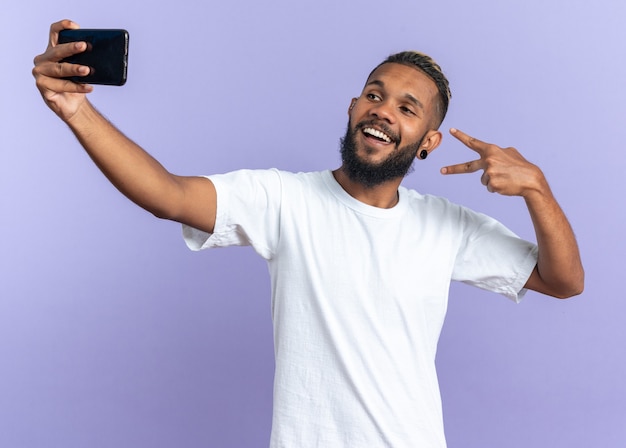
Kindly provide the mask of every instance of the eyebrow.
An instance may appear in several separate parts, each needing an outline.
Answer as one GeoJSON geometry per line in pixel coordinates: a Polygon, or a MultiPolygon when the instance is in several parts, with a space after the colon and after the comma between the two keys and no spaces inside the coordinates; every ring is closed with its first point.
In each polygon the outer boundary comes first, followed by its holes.
{"type": "MultiPolygon", "coordinates": [[[[405,99],[406,99],[414,104],[418,107],[424,110],[424,106],[421,101],[420,101],[415,97],[409,93],[405,93],[404,95],[405,99]]],[[[371,81],[370,81],[365,85],[367,86],[372,85],[376,85],[382,88],[384,88],[385,87],[384,82],[380,80],[375,79],[371,81]]]]}

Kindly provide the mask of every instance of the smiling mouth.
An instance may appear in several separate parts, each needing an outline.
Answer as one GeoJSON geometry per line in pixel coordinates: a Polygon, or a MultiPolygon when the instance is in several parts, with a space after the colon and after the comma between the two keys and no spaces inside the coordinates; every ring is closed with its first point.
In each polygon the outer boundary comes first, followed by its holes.
{"type": "Polygon", "coordinates": [[[388,143],[392,143],[393,139],[388,135],[382,131],[375,129],[371,127],[366,127],[361,131],[367,136],[368,136],[372,137],[381,142],[388,143]]]}

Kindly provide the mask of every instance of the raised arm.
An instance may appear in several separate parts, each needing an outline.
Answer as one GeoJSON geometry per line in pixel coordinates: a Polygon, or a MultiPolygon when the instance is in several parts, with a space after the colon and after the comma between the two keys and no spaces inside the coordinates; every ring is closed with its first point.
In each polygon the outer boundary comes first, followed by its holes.
{"type": "Polygon", "coordinates": [[[451,174],[470,173],[482,170],[481,182],[487,187],[488,191],[511,196],[521,196],[525,199],[535,230],[539,250],[537,265],[526,284],[527,288],[559,298],[566,298],[582,293],[584,286],[584,273],[576,240],[570,224],[554,196],[541,170],[535,165],[529,162],[514,148],[503,148],[480,141],[456,129],[452,129],[451,134],[479,155],[479,159],[465,163],[442,168],[442,174],[451,174]]]}
{"type": "Polygon", "coordinates": [[[75,29],[79,26],[68,19],[51,25],[49,43],[45,52],[35,58],[33,73],[38,88],[46,104],[68,125],[88,154],[109,180],[128,198],[157,217],[178,221],[211,233],[215,224],[216,196],[214,185],[207,178],[178,176],[170,173],[156,160],[117,129],[93,107],[85,96],[93,90],[92,86],[72,82],[63,78],[70,76],[86,76],[90,68],[61,62],[63,58],[86,50],[85,42],[57,44],[59,32],[64,29],[75,29]]]}

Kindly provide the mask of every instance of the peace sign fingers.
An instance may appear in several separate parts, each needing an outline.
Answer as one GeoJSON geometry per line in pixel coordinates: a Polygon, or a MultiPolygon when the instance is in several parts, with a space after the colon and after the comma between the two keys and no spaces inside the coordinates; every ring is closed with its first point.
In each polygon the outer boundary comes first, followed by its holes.
{"type": "Polygon", "coordinates": [[[544,182],[542,174],[538,167],[529,162],[513,147],[503,148],[493,144],[484,142],[453,128],[450,131],[452,135],[470,149],[477,153],[480,157],[479,159],[459,164],[448,166],[441,169],[441,174],[458,174],[471,173],[482,170],[481,183],[486,186],[488,191],[508,195],[525,196],[541,188],[544,182]]]}
{"type": "Polygon", "coordinates": [[[485,168],[486,167],[485,160],[488,154],[496,149],[500,149],[495,145],[484,142],[469,135],[452,127],[449,132],[470,149],[477,153],[481,157],[479,159],[459,164],[448,166],[441,169],[441,174],[459,174],[472,173],[485,168]]]}

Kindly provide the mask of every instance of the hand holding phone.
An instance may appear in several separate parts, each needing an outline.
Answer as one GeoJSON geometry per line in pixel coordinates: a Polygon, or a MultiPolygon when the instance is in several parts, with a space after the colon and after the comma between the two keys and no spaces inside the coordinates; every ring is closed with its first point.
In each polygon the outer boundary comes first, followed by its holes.
{"type": "Polygon", "coordinates": [[[73,42],[86,42],[87,48],[84,52],[65,58],[61,62],[84,65],[90,67],[91,73],[86,76],[72,76],[67,78],[77,83],[111,85],[120,86],[125,84],[127,79],[129,34],[126,30],[120,29],[65,29],[59,32],[58,44],[73,42]]]}

